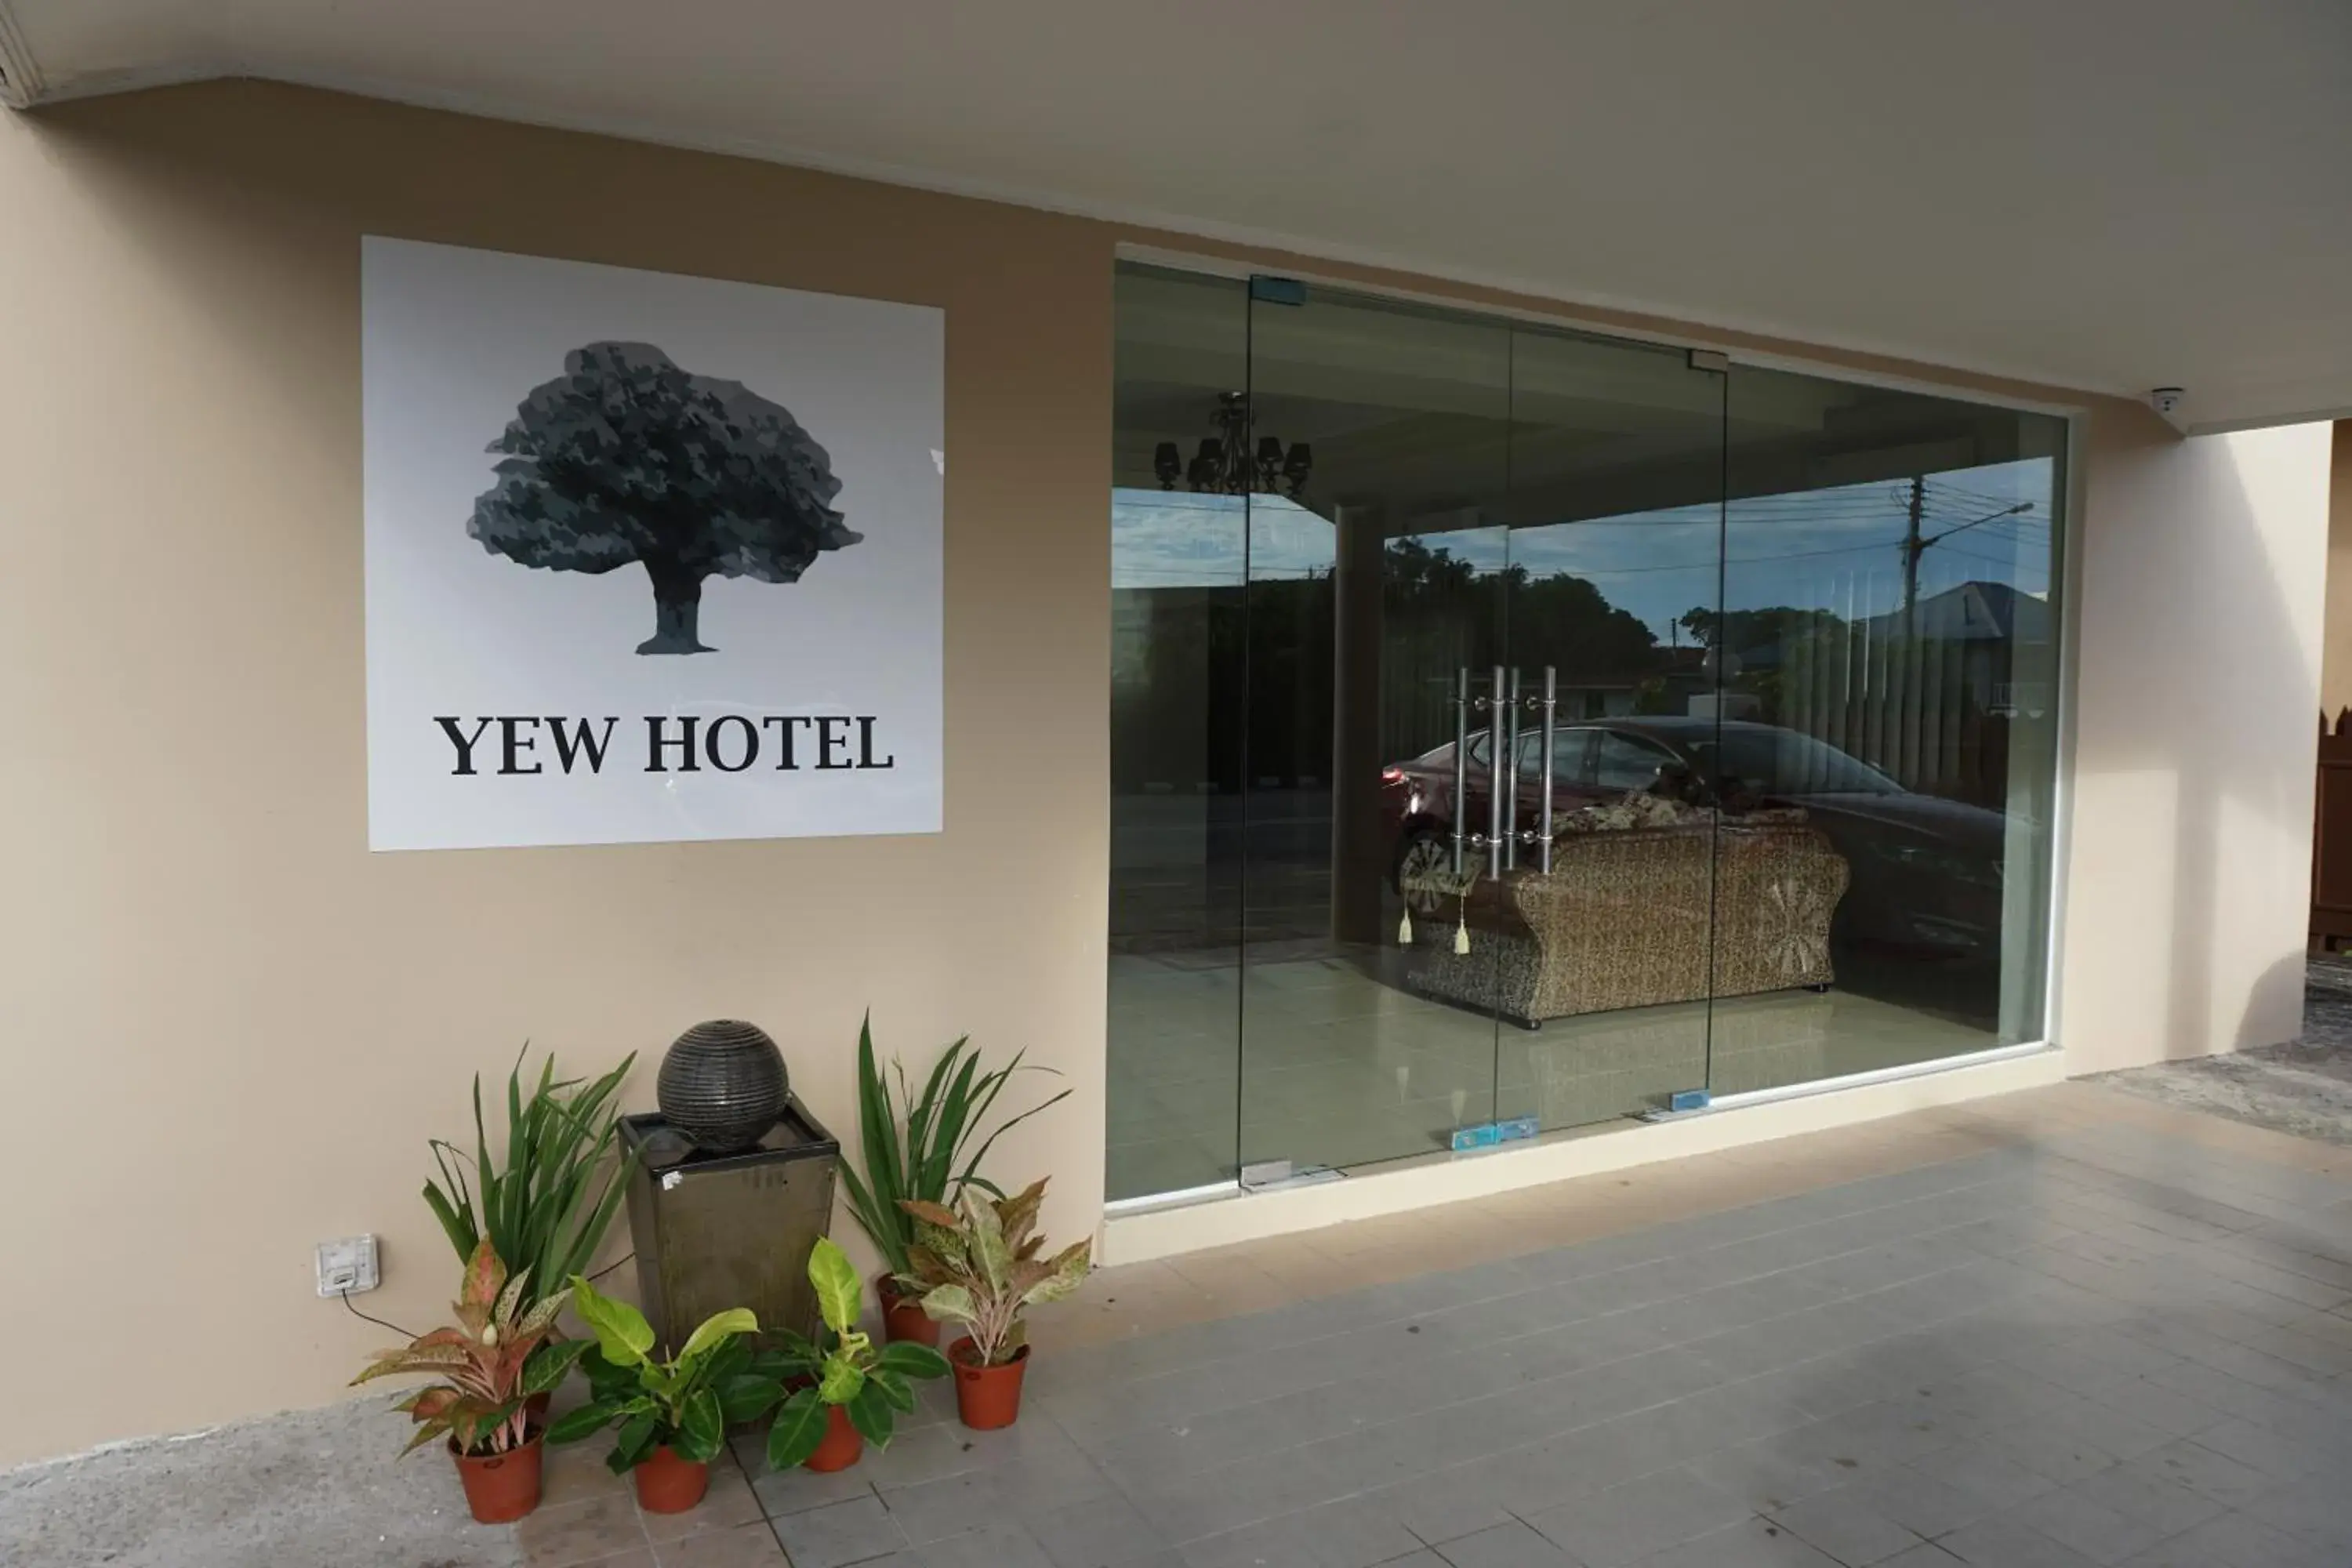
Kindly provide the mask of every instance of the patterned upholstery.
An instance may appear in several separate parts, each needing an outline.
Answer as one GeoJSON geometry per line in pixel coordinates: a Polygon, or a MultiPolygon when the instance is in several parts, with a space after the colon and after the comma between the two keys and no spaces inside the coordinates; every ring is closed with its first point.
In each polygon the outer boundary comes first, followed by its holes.
{"type": "Polygon", "coordinates": [[[1784,821],[1752,824],[1732,819],[1718,828],[1710,822],[1562,835],[1557,841],[1549,875],[1524,868],[1506,874],[1499,890],[1482,881],[1466,903],[1473,951],[1465,956],[1450,950],[1451,925],[1441,918],[1418,932],[1411,984],[1426,994],[1496,1009],[1523,1024],[1580,1014],[1828,984],[1833,978],[1828,942],[1831,918],[1849,882],[1847,863],[1817,829],[1784,821]]]}

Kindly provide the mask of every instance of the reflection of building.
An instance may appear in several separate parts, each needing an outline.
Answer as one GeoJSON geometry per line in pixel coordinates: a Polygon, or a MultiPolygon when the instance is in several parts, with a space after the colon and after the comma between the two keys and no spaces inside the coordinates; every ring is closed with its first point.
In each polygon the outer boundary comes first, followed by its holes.
{"type": "MultiPolygon", "coordinates": [[[[2052,640],[2051,614],[2047,602],[1998,582],[1970,581],[1920,599],[1907,618],[1911,633],[1920,643],[1960,649],[1955,679],[1971,705],[1987,713],[2006,713],[2017,706],[2038,707],[2046,703],[2047,679],[2012,679],[2012,670],[2021,664],[2038,669],[2052,640]]],[[[1874,638],[1901,637],[1907,617],[1899,610],[1871,618],[1866,624],[1874,638]]]]}
{"type": "Polygon", "coordinates": [[[1702,647],[1659,647],[1647,665],[1635,668],[1572,669],[1562,672],[1559,687],[1562,700],[1559,714],[1562,720],[1620,717],[1641,713],[1685,713],[1691,701],[1707,692],[1713,682],[1702,667],[1706,652],[1702,647]]]}

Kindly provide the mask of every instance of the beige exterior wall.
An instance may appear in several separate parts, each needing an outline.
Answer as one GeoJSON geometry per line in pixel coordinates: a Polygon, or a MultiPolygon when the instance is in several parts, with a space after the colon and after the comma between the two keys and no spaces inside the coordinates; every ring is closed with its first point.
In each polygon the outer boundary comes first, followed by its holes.
{"type": "MultiPolygon", "coordinates": [[[[1077,220],[761,165],[254,85],[230,83],[0,117],[0,523],[10,569],[0,575],[0,864],[7,867],[0,1077],[15,1181],[0,1215],[16,1363],[0,1433],[0,1463],[330,1400],[381,1333],[312,1296],[310,1243],[366,1229],[383,1237],[385,1285],[368,1310],[421,1326],[447,1297],[453,1263],[418,1198],[428,1135],[461,1133],[467,1077],[500,1073],[526,1037],[593,1068],[716,1015],[765,1022],[819,1117],[847,1131],[856,1023],[870,1005],[884,1047],[925,1054],[956,1033],[1060,1068],[1076,1093],[1004,1145],[1006,1174],[1054,1173],[1056,1235],[1097,1223],[1102,1179],[1111,257],[1121,240],[1234,252],[1077,220]],[[939,837],[384,855],[365,849],[358,303],[360,235],[371,232],[933,304],[947,310],[947,802],[939,837]]],[[[2063,1019],[2088,1067],[2275,1037],[2291,1027],[2283,975],[2300,944],[2299,871],[2320,637],[2314,441],[2295,433],[2179,444],[2129,405],[1949,377],[1946,384],[2092,406],[2080,791],[2063,1019]]],[[[1544,303],[1273,258],[1271,264],[1532,310],[1544,303]]],[[[1584,321],[1784,353],[1790,347],[1589,311],[1584,321]]],[[[1922,368],[1822,354],[1814,362],[1930,380],[1922,368]]]]}
{"type": "Polygon", "coordinates": [[[2323,424],[2180,441],[2152,418],[2118,417],[2093,424],[2078,572],[2072,834],[2063,913],[2058,1034],[2076,1074],[2278,1042],[2300,1033],[2325,592],[2330,427],[2323,424]]]}
{"type": "Polygon", "coordinates": [[[848,1131],[858,1017],[870,1005],[883,1046],[926,1054],[958,1033],[1066,1070],[1076,1094],[1003,1148],[1006,1172],[1055,1173],[1054,1234],[1090,1228],[1101,1190],[1110,237],[1082,222],[751,164],[258,88],[226,87],[89,104],[40,120],[0,114],[0,300],[7,301],[0,437],[8,570],[0,575],[0,700],[16,737],[0,753],[0,861],[7,869],[5,1093],[16,1184],[0,1216],[20,1380],[0,1415],[0,1463],[334,1398],[383,1333],[313,1296],[311,1242],[365,1230],[383,1237],[384,1288],[362,1304],[394,1322],[428,1326],[454,1290],[454,1261],[419,1200],[429,1134],[461,1135],[470,1074],[501,1075],[525,1038],[599,1068],[711,1016],[763,1021],[822,1120],[848,1131]],[[934,837],[372,855],[365,847],[358,237],[366,231],[939,305],[947,310],[946,831],[934,837]],[[1072,781],[1041,797],[1010,785],[1049,774],[1072,781]]]}

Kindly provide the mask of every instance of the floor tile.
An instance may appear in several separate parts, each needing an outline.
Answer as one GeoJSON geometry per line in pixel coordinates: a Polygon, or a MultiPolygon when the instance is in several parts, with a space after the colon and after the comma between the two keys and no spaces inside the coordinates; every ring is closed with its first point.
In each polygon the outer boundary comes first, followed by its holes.
{"type": "Polygon", "coordinates": [[[1527,1521],[1585,1568],[1615,1568],[1693,1538],[1737,1523],[1751,1512],[1746,1503],[1709,1484],[1689,1469],[1676,1469],[1608,1489],[1530,1517],[1527,1521]]]}
{"type": "Polygon", "coordinates": [[[543,1506],[517,1523],[514,1536],[530,1568],[572,1568],[649,1542],[640,1522],[632,1493],[616,1490],[556,1508],[543,1506]]]}
{"type": "Polygon", "coordinates": [[[1840,1568],[1832,1559],[1769,1520],[1750,1519],[1740,1523],[1706,1534],[1640,1560],[1635,1568],[1840,1568]]]}
{"type": "Polygon", "coordinates": [[[1974,1568],[2091,1568],[2100,1560],[2087,1557],[2012,1519],[1992,1519],[1974,1524],[1938,1539],[1935,1545],[1974,1568]]]}
{"type": "Polygon", "coordinates": [[[810,1568],[810,1564],[794,1561],[791,1565],[773,1534],[763,1522],[698,1533],[656,1546],[656,1557],[660,1568],[810,1568]]]}
{"type": "MultiPolygon", "coordinates": [[[[1509,1510],[1499,1500],[1489,1480],[1491,1459],[1457,1466],[1364,1494],[1422,1542],[1433,1546],[1514,1521],[1509,1510]]],[[[1553,1504],[1561,1500],[1556,1497],[1543,1500],[1553,1504]]]]}
{"type": "Polygon", "coordinates": [[[2149,1452],[2121,1468],[2158,1476],[2225,1507],[2242,1507],[2279,1484],[2281,1478],[2268,1475],[2193,1441],[2183,1440],[2149,1452]]]}
{"type": "MultiPolygon", "coordinates": [[[[909,1568],[1056,1568],[1035,1540],[1017,1524],[995,1521],[907,1551],[900,1555],[909,1568]]],[[[793,1558],[794,1568],[801,1568],[799,1557],[793,1558]]]]}
{"type": "Polygon", "coordinates": [[[1148,1520],[1125,1498],[1113,1495],[1027,1516],[1027,1528],[1055,1568],[1115,1568],[1164,1549],[1168,1544],[1148,1520]]]}
{"type": "Polygon", "coordinates": [[[626,1493],[632,1485],[627,1477],[615,1475],[604,1461],[610,1444],[593,1440],[572,1445],[546,1447],[543,1460],[541,1509],[556,1508],[612,1493],[626,1493]]]}
{"type": "Polygon", "coordinates": [[[2275,1530],[2245,1513],[2225,1513],[2124,1560],[2123,1568],[2341,1568],[2342,1557],[2275,1530]]]}
{"type": "Polygon", "coordinates": [[[1515,1521],[1446,1542],[1435,1550],[1450,1568],[1580,1568],[1579,1563],[1553,1542],[1523,1522],[1515,1521]]]}
{"type": "Polygon", "coordinates": [[[765,1518],[761,1502],[730,1456],[724,1454],[713,1464],[708,1491],[699,1504],[687,1512],[667,1515],[640,1511],[640,1521],[648,1538],[656,1544],[699,1532],[761,1521],[765,1518]]]}
{"type": "Polygon", "coordinates": [[[2243,1510],[2270,1527],[2334,1553],[2336,1563],[2352,1563],[2352,1494],[2341,1479],[2345,1468],[2341,1460],[2331,1468],[2263,1494],[2243,1510]]]}
{"type": "Polygon", "coordinates": [[[1851,1489],[1841,1488],[1803,1500],[1768,1517],[1849,1568],[1864,1568],[1920,1544],[1923,1535],[1891,1519],[1851,1489]]]}
{"type": "Polygon", "coordinates": [[[909,1543],[879,1499],[869,1496],[786,1515],[772,1521],[774,1533],[794,1568],[835,1568],[906,1548],[909,1543]]]}
{"type": "Polygon", "coordinates": [[[2335,1462],[2340,1454],[2352,1453],[2352,1444],[2318,1444],[2286,1435],[2276,1428],[2235,1417],[2195,1435],[2190,1445],[2216,1453],[2263,1476],[2272,1487],[2298,1479],[2335,1462]]]}
{"type": "Polygon", "coordinates": [[[764,1512],[772,1519],[839,1502],[875,1496],[874,1489],[860,1465],[838,1471],[821,1473],[800,1468],[779,1473],[760,1473],[750,1484],[764,1512]]]}
{"type": "MultiPolygon", "coordinates": [[[[2043,1535],[2094,1563],[2114,1563],[2201,1521],[2193,1518],[2176,1525],[2126,1510],[2128,1500],[2107,1490],[2105,1495],[2093,1495],[2084,1482],[2059,1489],[2024,1503],[2011,1515],[2012,1521],[2043,1535]]],[[[2181,1495],[2210,1510],[2214,1506],[2180,1489],[2181,1495]]]]}

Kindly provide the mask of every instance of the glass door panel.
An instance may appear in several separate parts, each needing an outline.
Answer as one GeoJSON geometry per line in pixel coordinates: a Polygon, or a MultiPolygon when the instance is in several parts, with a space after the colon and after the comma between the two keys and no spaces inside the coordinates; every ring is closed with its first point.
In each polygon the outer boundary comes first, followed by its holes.
{"type": "Polygon", "coordinates": [[[1122,264],[1118,274],[1111,521],[1110,866],[1107,1040],[1107,1192],[1116,1201],[1229,1183],[1235,1177],[1243,879],[1241,833],[1246,512],[1243,497],[1182,489],[1165,455],[1192,447],[1223,395],[1245,383],[1247,314],[1244,287],[1235,281],[1122,264]]]}
{"type": "Polygon", "coordinates": [[[1729,374],[1730,441],[1722,614],[1700,630],[1717,665],[1722,728],[1705,771],[1727,808],[1717,921],[1723,954],[1715,1008],[1714,1091],[1720,1096],[1881,1069],[2042,1037],[2055,749],[2054,678],[2064,425],[2058,417],[1738,366],[1729,374]]]}
{"type": "MultiPolygon", "coordinates": [[[[1479,936],[1480,910],[1453,875],[1458,829],[1465,862],[1481,859],[1493,744],[1483,732],[1465,738],[1460,811],[1454,769],[1465,673],[1478,704],[1502,652],[1510,329],[1317,289],[1300,304],[1274,289],[1250,302],[1250,375],[1216,451],[1248,500],[1248,559],[1240,1100],[1242,1180],[1252,1185],[1446,1148],[1455,1129],[1494,1118],[1493,944],[1479,936]]],[[[1496,715],[1479,708],[1470,728],[1482,731],[1496,715]]]]}
{"type": "Polygon", "coordinates": [[[1692,367],[1685,353],[1521,329],[1514,345],[1507,630],[1529,741],[1519,752],[1517,866],[1505,873],[1496,1111],[1509,1131],[1573,1126],[1638,1114],[1707,1083],[1715,829],[1693,779],[1691,741],[1713,730],[1713,682],[1690,624],[1712,615],[1719,595],[1724,375],[1692,367]],[[1543,701],[1551,700],[1548,770],[1543,701]]]}

